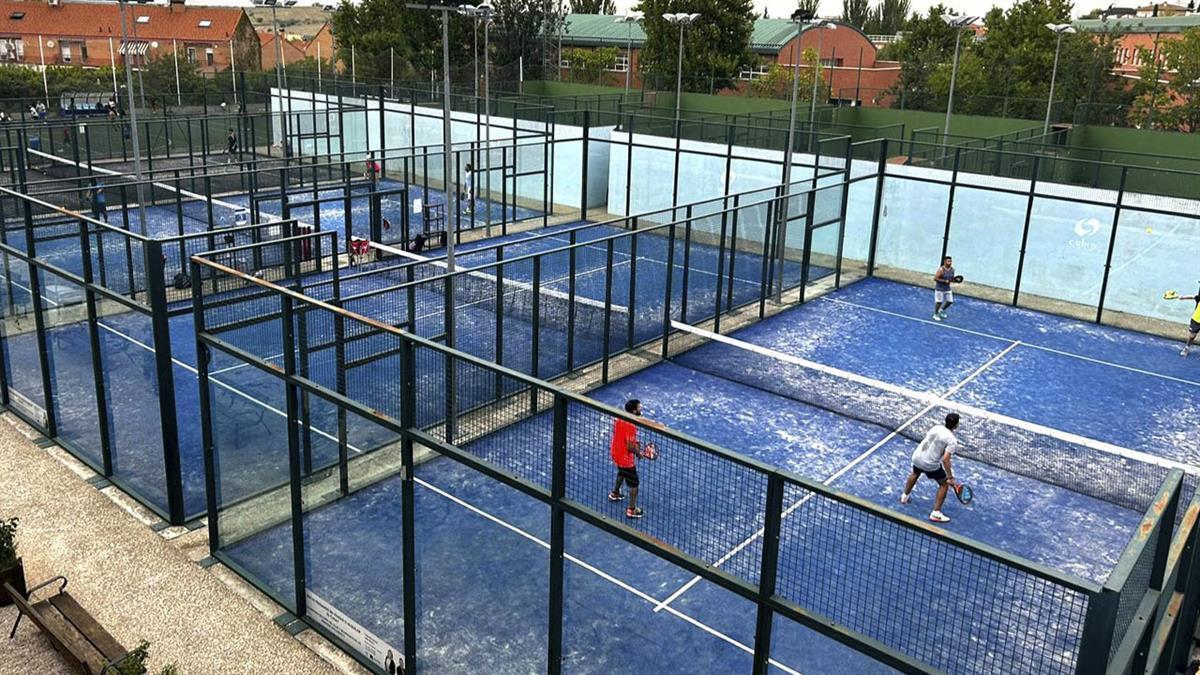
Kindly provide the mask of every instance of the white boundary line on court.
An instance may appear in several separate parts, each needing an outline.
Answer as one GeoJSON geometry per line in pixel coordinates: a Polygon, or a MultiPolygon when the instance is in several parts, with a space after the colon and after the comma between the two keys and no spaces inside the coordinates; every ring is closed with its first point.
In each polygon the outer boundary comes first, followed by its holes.
{"type": "MultiPolygon", "coordinates": [[[[425,481],[414,476],[414,482],[464,508],[547,549],[551,548],[549,543],[425,481]]],[[[655,598],[637,589],[573,555],[565,554],[565,559],[630,593],[649,604],[656,603],[655,598]]],[[[754,649],[692,617],[674,608],[665,608],[673,615],[691,625],[750,654],[754,654],[754,649]]],[[[210,372],[210,380],[220,386],[275,414],[286,418],[286,413],[242,391],[212,377],[210,372]]],[[[156,353],[154,348],[98,320],[98,326],[151,353],[156,353]]],[[[791,675],[802,675],[798,672],[773,659],[769,659],[770,664],[791,675]]],[[[173,363],[194,374],[198,374],[197,369],[173,357],[173,363]]],[[[312,428],[317,434],[337,442],[337,438],[314,426],[312,428]]],[[[347,449],[361,455],[361,449],[347,443],[347,449]]],[[[42,295],[46,301],[56,305],[55,301],[42,295]]],[[[10,280],[15,285],[29,291],[18,283],[10,280]]],[[[661,608],[655,607],[654,612],[658,612],[661,608]]]]}
{"type": "MultiPolygon", "coordinates": [[[[929,404],[857,457],[821,482],[827,486],[864,461],[937,405],[935,401],[929,404]]],[[[939,398],[950,397],[1022,343],[1015,340],[1005,348],[994,355],[965,378],[946,391],[939,398]]],[[[711,567],[719,567],[739,553],[755,541],[764,536],[765,528],[760,528],[712,564],[711,567]]],[[[696,575],[655,607],[655,612],[665,609],[669,609],[668,605],[680,597],[702,579],[696,575]]],[[[780,518],[785,518],[815,496],[815,493],[810,493],[785,509],[780,518]]],[[[751,344],[725,336],[719,336],[721,341],[740,347],[745,344],[751,344]]],[[[698,333],[693,327],[672,321],[674,328],[689,329],[689,332],[698,333]]]]}
{"type": "MultiPolygon", "coordinates": [[[[760,284],[761,280],[756,279],[752,280],[730,275],[730,279],[738,283],[753,284],[760,284]]],[[[667,262],[639,255],[636,259],[649,263],[665,266],[667,262]]],[[[691,266],[689,270],[693,273],[706,274],[712,276],[717,276],[717,273],[691,266]]],[[[591,248],[597,250],[606,251],[607,248],[593,243],[577,242],[583,244],[583,248],[591,248]]],[[[570,243],[570,239],[555,235],[550,235],[545,238],[570,243]]],[[[631,259],[633,258],[632,254],[621,251],[614,250],[614,255],[624,256],[631,259]]],[[[676,262],[673,267],[679,269],[686,269],[683,264],[676,262]]],[[[748,255],[759,255],[749,252],[744,252],[748,255]]]]}
{"type": "MultiPolygon", "coordinates": [[[[1149,376],[1192,386],[1200,387],[1200,382],[1143,369],[1070,352],[1042,345],[1022,341],[1022,346],[1093,363],[1112,367],[1149,376]]],[[[926,324],[995,340],[1008,342],[1010,338],[953,325],[921,318],[854,302],[823,296],[818,301],[840,304],[920,323],[926,324]]]]}
{"type": "MultiPolygon", "coordinates": [[[[531,534],[419,478],[414,478],[415,482],[472,512],[548,550],[550,549],[550,544],[531,534]]],[[[649,604],[653,604],[655,599],[641,590],[637,589],[571,554],[564,554],[564,558],[599,577],[632,594],[649,604]]],[[[754,654],[754,649],[688,615],[674,608],[666,608],[669,613],[709,634],[730,644],[749,654],[754,654]]],[[[770,659],[770,664],[792,675],[801,675],[796,671],[785,666],[774,659],[770,659]]]]}

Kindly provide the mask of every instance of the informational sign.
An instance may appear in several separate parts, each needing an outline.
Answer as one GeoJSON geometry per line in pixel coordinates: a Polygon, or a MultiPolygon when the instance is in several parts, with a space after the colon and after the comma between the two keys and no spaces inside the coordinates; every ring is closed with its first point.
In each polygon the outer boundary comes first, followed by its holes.
{"type": "Polygon", "coordinates": [[[16,410],[21,412],[30,418],[36,421],[44,427],[48,425],[48,416],[46,410],[42,407],[36,404],[30,399],[14,389],[10,387],[8,390],[10,406],[16,410]]]}
{"type": "Polygon", "coordinates": [[[423,209],[423,202],[421,198],[413,198],[413,213],[422,213],[423,209]]]}
{"type": "Polygon", "coordinates": [[[404,672],[403,652],[391,646],[368,630],[363,627],[309,589],[306,594],[308,618],[320,625],[340,640],[389,674],[404,672]]]}

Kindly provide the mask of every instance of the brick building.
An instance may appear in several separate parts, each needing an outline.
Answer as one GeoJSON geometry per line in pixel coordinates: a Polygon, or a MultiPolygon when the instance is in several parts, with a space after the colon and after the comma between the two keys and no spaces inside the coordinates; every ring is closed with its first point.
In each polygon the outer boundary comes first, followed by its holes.
{"type": "Polygon", "coordinates": [[[1116,65],[1113,71],[1119,75],[1136,79],[1143,64],[1139,49],[1146,49],[1153,57],[1160,58],[1162,41],[1177,39],[1183,31],[1193,28],[1200,28],[1200,13],[1191,15],[1149,17],[1127,16],[1116,18],[1080,20],[1073,22],[1077,30],[1096,34],[1110,34],[1115,37],[1116,65]]]}
{"type": "Polygon", "coordinates": [[[125,51],[150,58],[171,57],[176,50],[180,59],[195,63],[202,72],[226,71],[235,57],[237,70],[256,70],[260,68],[259,40],[244,11],[240,8],[187,6],[176,0],[167,5],[129,4],[126,8],[126,27],[129,44],[122,47],[119,9],[116,3],[71,2],[60,0],[0,0],[0,64],[31,65],[67,65],[87,67],[122,66],[125,51]]]}
{"type": "MultiPolygon", "coordinates": [[[[767,73],[772,64],[791,67],[807,48],[817,49],[820,41],[820,58],[825,67],[832,97],[846,101],[857,101],[870,106],[875,94],[891,86],[899,76],[900,66],[898,62],[877,60],[877,46],[863,33],[852,26],[838,22],[836,30],[822,29],[823,35],[818,39],[817,30],[800,31],[797,25],[787,19],[755,19],[750,42],[751,51],[760,59],[758,63],[746,64],[739,77],[742,90],[754,79],[767,73]]],[[[626,71],[632,66],[631,81],[634,87],[641,85],[638,69],[638,55],[646,37],[639,24],[617,23],[614,16],[570,13],[562,40],[564,51],[570,48],[591,49],[615,46],[619,51],[615,68],[604,75],[603,82],[610,84],[623,84],[626,71]],[[631,54],[626,52],[631,39],[632,46],[631,54]]],[[[570,79],[570,63],[564,62],[564,79],[570,79]]]]}
{"type": "Polygon", "coordinates": [[[273,70],[276,66],[278,54],[282,54],[284,66],[303,60],[307,57],[304,47],[305,42],[287,39],[286,32],[277,52],[276,39],[276,34],[271,31],[258,33],[261,46],[261,62],[264,70],[273,70]]]}

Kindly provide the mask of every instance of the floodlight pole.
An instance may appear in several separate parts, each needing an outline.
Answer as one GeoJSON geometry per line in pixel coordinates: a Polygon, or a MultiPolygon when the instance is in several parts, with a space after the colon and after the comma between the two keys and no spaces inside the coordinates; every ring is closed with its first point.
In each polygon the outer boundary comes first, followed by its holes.
{"type": "Polygon", "coordinates": [[[631,84],[632,56],[632,20],[627,23],[627,66],[625,80],[625,97],[624,102],[627,103],[631,84]]]}
{"type": "MultiPolygon", "coordinates": [[[[796,45],[793,55],[792,88],[789,121],[784,156],[782,177],[784,196],[777,221],[780,228],[787,220],[787,213],[789,206],[789,199],[796,119],[798,105],[799,71],[800,55],[800,37],[813,25],[808,23],[811,18],[811,14],[798,12],[794,16],[793,22],[797,24],[799,30],[796,39],[796,45]]],[[[782,270],[780,270],[775,291],[775,302],[782,302],[782,270]]],[[[781,261],[784,250],[784,245],[781,237],[777,252],[781,261]]]]}
{"type": "Polygon", "coordinates": [[[963,32],[963,28],[971,23],[975,19],[972,17],[966,17],[960,16],[956,17],[946,16],[941,17],[955,30],[956,35],[954,55],[952,66],[952,72],[943,132],[943,142],[949,134],[949,131],[952,113],[953,101],[955,87],[961,37],[963,32]]]}
{"type": "Polygon", "coordinates": [[[823,29],[831,25],[825,22],[821,22],[814,25],[813,27],[818,29],[818,46],[816,60],[814,67],[812,93],[812,98],[810,112],[810,134],[815,128],[815,115],[820,69],[822,64],[821,57],[823,46],[823,29]]]}
{"type": "Polygon", "coordinates": [[[956,37],[955,50],[952,68],[952,75],[951,79],[944,125],[943,140],[948,137],[952,113],[953,101],[957,70],[959,51],[959,46],[962,32],[961,28],[956,27],[956,37]]]}
{"type": "Polygon", "coordinates": [[[681,92],[682,70],[683,48],[683,37],[685,25],[682,21],[679,24],[678,60],[677,62],[677,84],[676,93],[675,120],[676,134],[679,135],[679,129],[681,110],[681,92]]]}
{"type": "MultiPolygon", "coordinates": [[[[483,161],[485,196],[485,203],[487,207],[486,219],[488,236],[491,237],[492,217],[492,203],[490,185],[490,128],[491,124],[490,115],[490,56],[489,51],[490,39],[490,25],[493,18],[489,10],[484,16],[484,93],[485,115],[485,151],[483,157],[483,161]]],[[[502,204],[501,208],[505,209],[507,205],[502,204]]]]}
{"type": "Polygon", "coordinates": [[[173,46],[174,71],[177,96],[177,105],[182,107],[180,78],[177,41],[174,39],[172,40],[173,46]]]}
{"type": "Polygon", "coordinates": [[[1061,42],[1064,35],[1069,33],[1073,33],[1074,29],[1068,24],[1056,26],[1050,23],[1047,27],[1057,34],[1055,56],[1051,79],[1044,125],[1043,130],[1043,136],[1048,135],[1056,77],[1060,54],[1061,42]]]}
{"type": "Polygon", "coordinates": [[[135,186],[138,204],[139,231],[141,235],[148,236],[148,231],[145,210],[145,198],[141,163],[139,134],[137,120],[137,108],[133,99],[133,89],[132,69],[130,63],[130,54],[131,46],[127,37],[127,27],[125,7],[125,0],[118,0],[122,43],[125,47],[123,58],[127,89],[127,98],[129,106],[131,139],[133,147],[135,178],[136,182],[135,186]]]}

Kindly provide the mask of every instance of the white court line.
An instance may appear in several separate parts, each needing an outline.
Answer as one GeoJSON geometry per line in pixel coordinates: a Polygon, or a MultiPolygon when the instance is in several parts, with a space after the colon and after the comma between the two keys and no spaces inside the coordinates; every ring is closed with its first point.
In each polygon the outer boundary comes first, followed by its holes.
{"type": "MultiPolygon", "coordinates": [[[[868,449],[822,482],[827,486],[864,461],[908,427],[936,406],[937,402],[929,404],[868,449]]],[[[943,399],[952,395],[977,377],[984,371],[1021,344],[1019,340],[1013,342],[939,397],[943,399]]],[[[712,564],[712,567],[719,567],[764,535],[765,529],[760,528],[712,564]]],[[[667,608],[669,604],[681,596],[702,579],[698,575],[694,577],[657,605],[653,611],[657,612],[667,608]]],[[[816,493],[810,493],[787,508],[782,513],[781,519],[787,517],[805,503],[814,497],[816,493]]]]}
{"type": "MultiPolygon", "coordinates": [[[[1143,369],[1070,352],[1046,346],[1025,342],[1021,346],[1124,370],[1183,384],[1200,387],[1200,382],[1143,369]]],[[[821,301],[845,305],[917,322],[987,338],[1007,342],[1010,338],[968,329],[953,325],[920,318],[853,302],[824,296],[817,299],[821,301]]]]}
{"type": "MultiPolygon", "coordinates": [[[[414,482],[474,513],[548,550],[551,548],[549,543],[421,479],[414,477],[414,482]]],[[[564,554],[565,559],[639,598],[649,604],[655,603],[654,598],[571,554],[564,554]]],[[[753,648],[744,644],[673,608],[667,608],[668,612],[690,624],[750,654],[754,653],[753,648]]],[[[770,664],[792,675],[801,675],[796,671],[785,666],[774,659],[770,659],[770,664]]]]}
{"type": "MultiPolygon", "coordinates": [[[[752,280],[730,275],[729,278],[736,282],[750,284],[758,284],[762,281],[757,279],[752,280]]],[[[639,255],[636,259],[650,263],[666,266],[666,262],[639,255]]],[[[718,276],[717,273],[691,266],[689,269],[693,273],[706,274],[712,276],[718,276]]],[[[584,248],[592,248],[597,250],[606,251],[606,247],[597,244],[585,243],[584,248]]],[[[550,235],[545,238],[570,243],[570,240],[556,235],[550,235]]],[[[614,250],[614,255],[618,255],[633,259],[632,254],[614,250]]],[[[683,264],[676,262],[673,267],[679,269],[686,269],[683,264]]],[[[743,252],[747,255],[758,255],[753,253],[743,252]]]]}
{"type": "MultiPolygon", "coordinates": [[[[444,491],[429,483],[414,476],[415,482],[463,507],[547,549],[551,548],[548,543],[444,491]]],[[[654,598],[572,555],[566,553],[565,558],[580,567],[632,594],[649,604],[656,603],[654,598]]],[[[754,649],[688,615],[673,608],[666,608],[671,614],[711,635],[728,643],[751,655],[754,649]]],[[[286,413],[244,392],[214,378],[210,376],[211,381],[279,416],[287,418],[286,413]]],[[[154,348],[102,322],[98,322],[98,326],[154,354],[154,348]]],[[[771,658],[770,663],[784,672],[796,675],[801,674],[771,658]]],[[[199,374],[195,368],[177,359],[171,358],[174,363],[194,374],[199,374]]],[[[337,443],[338,438],[314,426],[312,431],[337,443]]],[[[361,449],[347,443],[348,450],[361,455],[361,449]]],[[[228,368],[218,372],[223,372],[232,369],[228,368]]],[[[53,303],[48,297],[43,299],[53,303]]],[[[656,607],[655,613],[661,609],[656,607]]]]}

